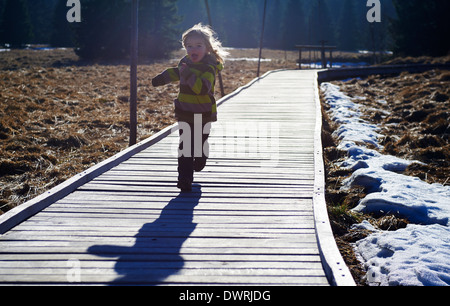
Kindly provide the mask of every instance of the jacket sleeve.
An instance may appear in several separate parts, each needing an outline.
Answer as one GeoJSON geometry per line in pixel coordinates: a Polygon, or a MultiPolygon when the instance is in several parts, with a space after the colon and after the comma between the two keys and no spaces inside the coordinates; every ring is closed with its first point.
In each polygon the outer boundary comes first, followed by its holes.
{"type": "Polygon", "coordinates": [[[180,81],[179,70],[178,68],[169,68],[163,72],[152,79],[152,85],[156,87],[158,86],[162,86],[170,83],[180,81]]]}

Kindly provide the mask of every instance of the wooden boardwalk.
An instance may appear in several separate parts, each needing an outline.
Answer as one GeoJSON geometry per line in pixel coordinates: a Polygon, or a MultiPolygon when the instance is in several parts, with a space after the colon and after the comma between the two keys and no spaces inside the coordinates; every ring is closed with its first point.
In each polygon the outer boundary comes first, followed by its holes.
{"type": "MultiPolygon", "coordinates": [[[[180,193],[176,187],[178,131],[166,132],[159,141],[88,182],[0,236],[0,284],[72,284],[217,285],[329,285],[330,281],[343,284],[353,284],[340,256],[322,254],[329,249],[336,254],[335,245],[320,241],[321,237],[330,238],[328,220],[323,216],[324,202],[316,199],[323,196],[323,169],[320,170],[321,156],[317,149],[317,91],[317,74],[313,71],[278,71],[266,75],[248,87],[222,100],[219,109],[219,122],[213,125],[210,141],[211,156],[204,171],[195,174],[195,185],[192,193],[180,193]],[[326,225],[325,232],[316,232],[326,225]]],[[[0,217],[0,221],[10,218],[13,213],[0,217]]]]}

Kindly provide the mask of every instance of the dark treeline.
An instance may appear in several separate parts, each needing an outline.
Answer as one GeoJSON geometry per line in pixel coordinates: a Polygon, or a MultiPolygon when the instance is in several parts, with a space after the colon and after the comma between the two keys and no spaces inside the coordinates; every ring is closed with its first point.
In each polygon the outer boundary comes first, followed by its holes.
{"type": "MultiPolygon", "coordinates": [[[[381,24],[371,24],[366,20],[367,9],[365,0],[268,0],[267,5],[266,25],[264,47],[279,49],[293,49],[296,44],[318,44],[324,40],[329,44],[337,45],[341,50],[371,49],[373,47],[371,34],[371,30],[376,31],[378,36],[384,38],[378,40],[377,45],[378,49],[387,49],[392,40],[387,27],[388,19],[395,16],[395,11],[391,0],[381,0],[382,14],[385,19],[381,24]]],[[[254,47],[259,44],[264,0],[209,0],[213,24],[220,37],[227,46],[240,47],[254,47]]],[[[180,14],[184,16],[181,26],[186,28],[199,21],[208,23],[204,0],[181,0],[178,4],[180,14]]]]}
{"type": "Polygon", "coordinates": [[[447,55],[450,51],[450,19],[448,15],[450,11],[450,0],[429,0],[425,1],[421,0],[392,0],[399,17],[392,21],[391,29],[393,37],[396,38],[392,49],[399,55],[406,55],[417,56],[424,55],[438,56],[447,55]]]}
{"type": "MultiPolygon", "coordinates": [[[[366,16],[369,9],[366,0],[267,0],[268,5],[267,9],[264,47],[276,49],[293,49],[296,44],[319,44],[322,40],[345,51],[364,50],[391,50],[400,55],[447,55],[449,50],[448,33],[450,28],[449,19],[445,16],[450,9],[450,0],[381,0],[381,23],[368,23],[366,16]]],[[[49,44],[53,46],[63,46],[76,47],[79,55],[85,58],[124,58],[129,54],[130,30],[131,0],[80,0],[82,22],[69,24],[66,19],[66,14],[69,9],[66,5],[67,0],[0,0],[0,44],[8,44],[13,47],[18,47],[28,44],[49,44]]],[[[199,22],[209,23],[204,0],[140,0],[139,15],[140,55],[150,57],[164,57],[175,48],[180,48],[180,35],[186,29],[199,22]]],[[[259,45],[264,0],[209,0],[213,27],[226,47],[254,48],[259,45]]]]}
{"type": "Polygon", "coordinates": [[[53,32],[51,20],[53,16],[57,0],[0,0],[0,42],[10,44],[15,46],[24,44],[37,43],[49,43],[52,31],[53,32]]]}

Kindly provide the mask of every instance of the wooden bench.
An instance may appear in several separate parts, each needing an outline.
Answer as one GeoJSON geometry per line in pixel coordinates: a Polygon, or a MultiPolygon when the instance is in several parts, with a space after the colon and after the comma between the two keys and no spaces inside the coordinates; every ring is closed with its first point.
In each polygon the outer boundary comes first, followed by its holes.
{"type": "Polygon", "coordinates": [[[329,51],[330,67],[331,68],[332,68],[333,62],[333,54],[332,56],[333,51],[338,47],[334,46],[331,46],[325,45],[324,43],[320,45],[296,45],[295,48],[299,50],[299,59],[298,61],[299,65],[299,69],[302,69],[301,65],[302,63],[302,52],[303,50],[310,51],[320,51],[321,53],[321,59],[322,67],[323,69],[327,68],[326,50],[327,51],[329,51]]]}

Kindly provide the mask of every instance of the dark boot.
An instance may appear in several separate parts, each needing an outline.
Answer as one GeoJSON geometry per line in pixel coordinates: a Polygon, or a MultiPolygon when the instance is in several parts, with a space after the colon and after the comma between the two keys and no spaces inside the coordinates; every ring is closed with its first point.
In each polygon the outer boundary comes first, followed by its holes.
{"type": "Polygon", "coordinates": [[[182,192],[191,192],[192,190],[192,182],[191,182],[187,180],[180,180],[177,185],[177,188],[181,189],[182,192]]]}

